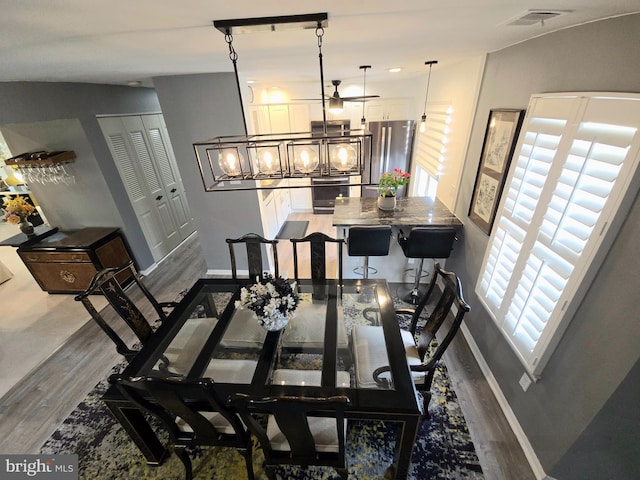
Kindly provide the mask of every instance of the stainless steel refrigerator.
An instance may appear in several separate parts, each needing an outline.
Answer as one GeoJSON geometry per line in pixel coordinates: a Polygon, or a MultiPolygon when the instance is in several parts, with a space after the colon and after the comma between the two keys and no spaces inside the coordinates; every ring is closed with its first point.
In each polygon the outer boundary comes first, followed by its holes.
{"type": "MultiPolygon", "coordinates": [[[[415,130],[415,120],[399,120],[397,121],[377,121],[369,122],[368,129],[372,134],[372,152],[371,173],[372,183],[378,183],[380,176],[383,172],[392,172],[394,168],[398,168],[406,172],[410,172],[412,159],[415,130]]],[[[361,195],[365,197],[373,197],[378,196],[376,186],[363,187],[361,195]]],[[[398,196],[407,196],[406,187],[399,187],[398,196]]],[[[368,166],[365,166],[365,178],[368,178],[368,166]]]]}

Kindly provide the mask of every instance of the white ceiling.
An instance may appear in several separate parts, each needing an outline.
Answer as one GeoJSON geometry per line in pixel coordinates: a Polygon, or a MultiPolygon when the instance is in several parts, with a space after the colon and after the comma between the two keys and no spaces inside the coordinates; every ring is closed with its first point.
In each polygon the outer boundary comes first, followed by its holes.
{"type": "MultiPolygon", "coordinates": [[[[0,9],[0,81],[64,81],[123,84],[133,80],[143,80],[148,86],[153,76],[224,71],[233,71],[224,36],[212,26],[212,20],[325,12],[330,16],[323,40],[325,79],[353,80],[363,78],[358,65],[371,64],[367,79],[383,80],[389,67],[399,66],[405,69],[398,76],[412,77],[426,72],[425,61],[435,59],[443,64],[493,51],[556,30],[599,19],[640,11],[639,0],[496,0],[370,0],[357,2],[345,0],[181,0],[17,0],[2,2],[0,9]],[[504,24],[532,9],[571,10],[568,14],[531,26],[508,26],[504,24]]],[[[317,40],[313,30],[235,35],[234,41],[241,76],[264,82],[284,81],[317,82],[319,77],[317,40]]]]}

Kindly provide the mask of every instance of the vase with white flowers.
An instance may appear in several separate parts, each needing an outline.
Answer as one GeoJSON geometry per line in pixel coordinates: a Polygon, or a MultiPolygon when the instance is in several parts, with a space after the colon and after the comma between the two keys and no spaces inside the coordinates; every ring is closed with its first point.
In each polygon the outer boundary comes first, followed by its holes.
{"type": "Polygon", "coordinates": [[[295,314],[295,310],[299,303],[299,297],[295,285],[291,285],[288,280],[280,276],[275,278],[269,274],[265,274],[264,278],[249,286],[241,288],[240,299],[234,303],[237,309],[248,308],[254,312],[261,326],[268,331],[277,331],[285,327],[295,314]]]}
{"type": "Polygon", "coordinates": [[[396,201],[397,191],[399,187],[409,184],[410,174],[397,168],[394,168],[393,172],[386,172],[381,175],[378,185],[377,190],[379,194],[378,201],[378,207],[383,210],[393,210],[396,205],[396,201]]]}

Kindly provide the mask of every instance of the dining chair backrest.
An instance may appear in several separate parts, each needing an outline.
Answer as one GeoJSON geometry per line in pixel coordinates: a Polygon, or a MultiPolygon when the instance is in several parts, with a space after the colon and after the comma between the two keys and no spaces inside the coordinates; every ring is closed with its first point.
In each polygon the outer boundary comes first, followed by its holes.
{"type": "MultiPolygon", "coordinates": [[[[154,332],[152,325],[157,321],[162,322],[166,320],[167,316],[165,309],[175,308],[176,302],[158,302],[145,285],[131,261],[120,267],[114,267],[101,270],[96,273],[87,289],[75,297],[75,301],[80,301],[85,307],[99,326],[115,344],[118,352],[129,360],[138,352],[129,347],[125,341],[107,321],[108,311],[99,312],[91,301],[93,294],[101,294],[107,299],[113,310],[130,328],[142,344],[146,343],[154,332]],[[156,317],[151,320],[142,312],[146,312],[156,317]]],[[[112,311],[110,317],[114,316],[112,311]]]]}
{"type": "Polygon", "coordinates": [[[463,297],[461,282],[455,273],[446,271],[436,262],[431,281],[424,297],[413,312],[410,327],[411,333],[415,336],[419,320],[425,308],[429,307],[430,312],[417,340],[418,351],[423,361],[428,353],[430,358],[434,362],[438,362],[454,336],[457,332],[464,316],[471,309],[463,297]],[[437,342],[437,348],[434,352],[430,347],[434,341],[436,334],[450,316],[453,319],[445,336],[437,342]]]}
{"type": "Polygon", "coordinates": [[[274,263],[274,278],[279,275],[278,259],[277,248],[278,240],[270,240],[254,233],[249,233],[241,237],[234,239],[228,238],[226,239],[229,249],[231,264],[232,278],[237,280],[237,261],[234,246],[238,244],[245,244],[246,250],[249,278],[254,279],[258,277],[263,280],[264,274],[263,257],[262,252],[264,247],[270,246],[274,263]]]}
{"type": "Polygon", "coordinates": [[[252,447],[250,434],[245,428],[238,415],[234,412],[219,398],[214,380],[208,379],[187,380],[182,377],[159,378],[153,377],[128,377],[120,374],[110,376],[110,383],[116,386],[128,400],[138,408],[158,418],[169,433],[176,454],[184,464],[187,478],[191,478],[191,461],[185,449],[200,446],[217,446],[237,448],[245,458],[249,478],[254,479],[252,460],[252,447]]]}
{"type": "MultiPolygon", "coordinates": [[[[399,315],[408,314],[412,315],[408,336],[412,345],[405,344],[409,366],[416,384],[416,389],[423,392],[425,413],[428,413],[428,406],[431,396],[430,391],[435,371],[442,357],[460,328],[464,315],[470,311],[470,307],[464,299],[460,280],[456,274],[442,269],[439,263],[436,262],[433,275],[426,293],[415,309],[397,309],[395,313],[399,315]],[[417,339],[415,338],[419,321],[424,317],[423,312],[429,311],[425,322],[417,339]],[[415,364],[408,356],[415,351],[415,364]]],[[[377,383],[386,384],[385,374],[390,371],[389,365],[374,369],[373,377],[377,383]]]]}
{"type": "Polygon", "coordinates": [[[337,265],[338,280],[342,282],[342,263],[344,239],[335,239],[321,232],[314,232],[302,238],[290,238],[293,248],[294,270],[294,278],[299,280],[299,253],[298,248],[301,243],[309,243],[310,261],[310,276],[312,280],[323,280],[327,278],[327,259],[326,250],[327,244],[336,244],[338,249],[336,261],[337,265]]]}
{"type": "Polygon", "coordinates": [[[256,436],[262,447],[269,477],[274,478],[273,468],[278,465],[325,466],[334,467],[342,478],[346,478],[347,472],[345,457],[345,411],[349,404],[349,399],[345,396],[338,396],[323,398],[288,396],[277,396],[265,398],[256,398],[243,394],[233,394],[228,401],[238,412],[247,428],[256,436]],[[266,414],[268,418],[266,429],[262,420],[266,414]]]}

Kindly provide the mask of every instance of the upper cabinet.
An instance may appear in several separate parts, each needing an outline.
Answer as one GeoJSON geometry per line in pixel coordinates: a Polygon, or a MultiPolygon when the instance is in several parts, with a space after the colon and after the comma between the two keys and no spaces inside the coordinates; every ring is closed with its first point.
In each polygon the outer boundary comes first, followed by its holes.
{"type": "Polygon", "coordinates": [[[293,132],[306,132],[310,130],[310,108],[308,104],[269,104],[267,105],[253,105],[249,107],[249,129],[254,134],[284,133],[293,132]]]}
{"type": "Polygon", "coordinates": [[[410,98],[393,98],[391,99],[376,99],[365,103],[366,119],[368,121],[401,120],[409,120],[414,119],[415,113],[415,108],[410,98]]]}

